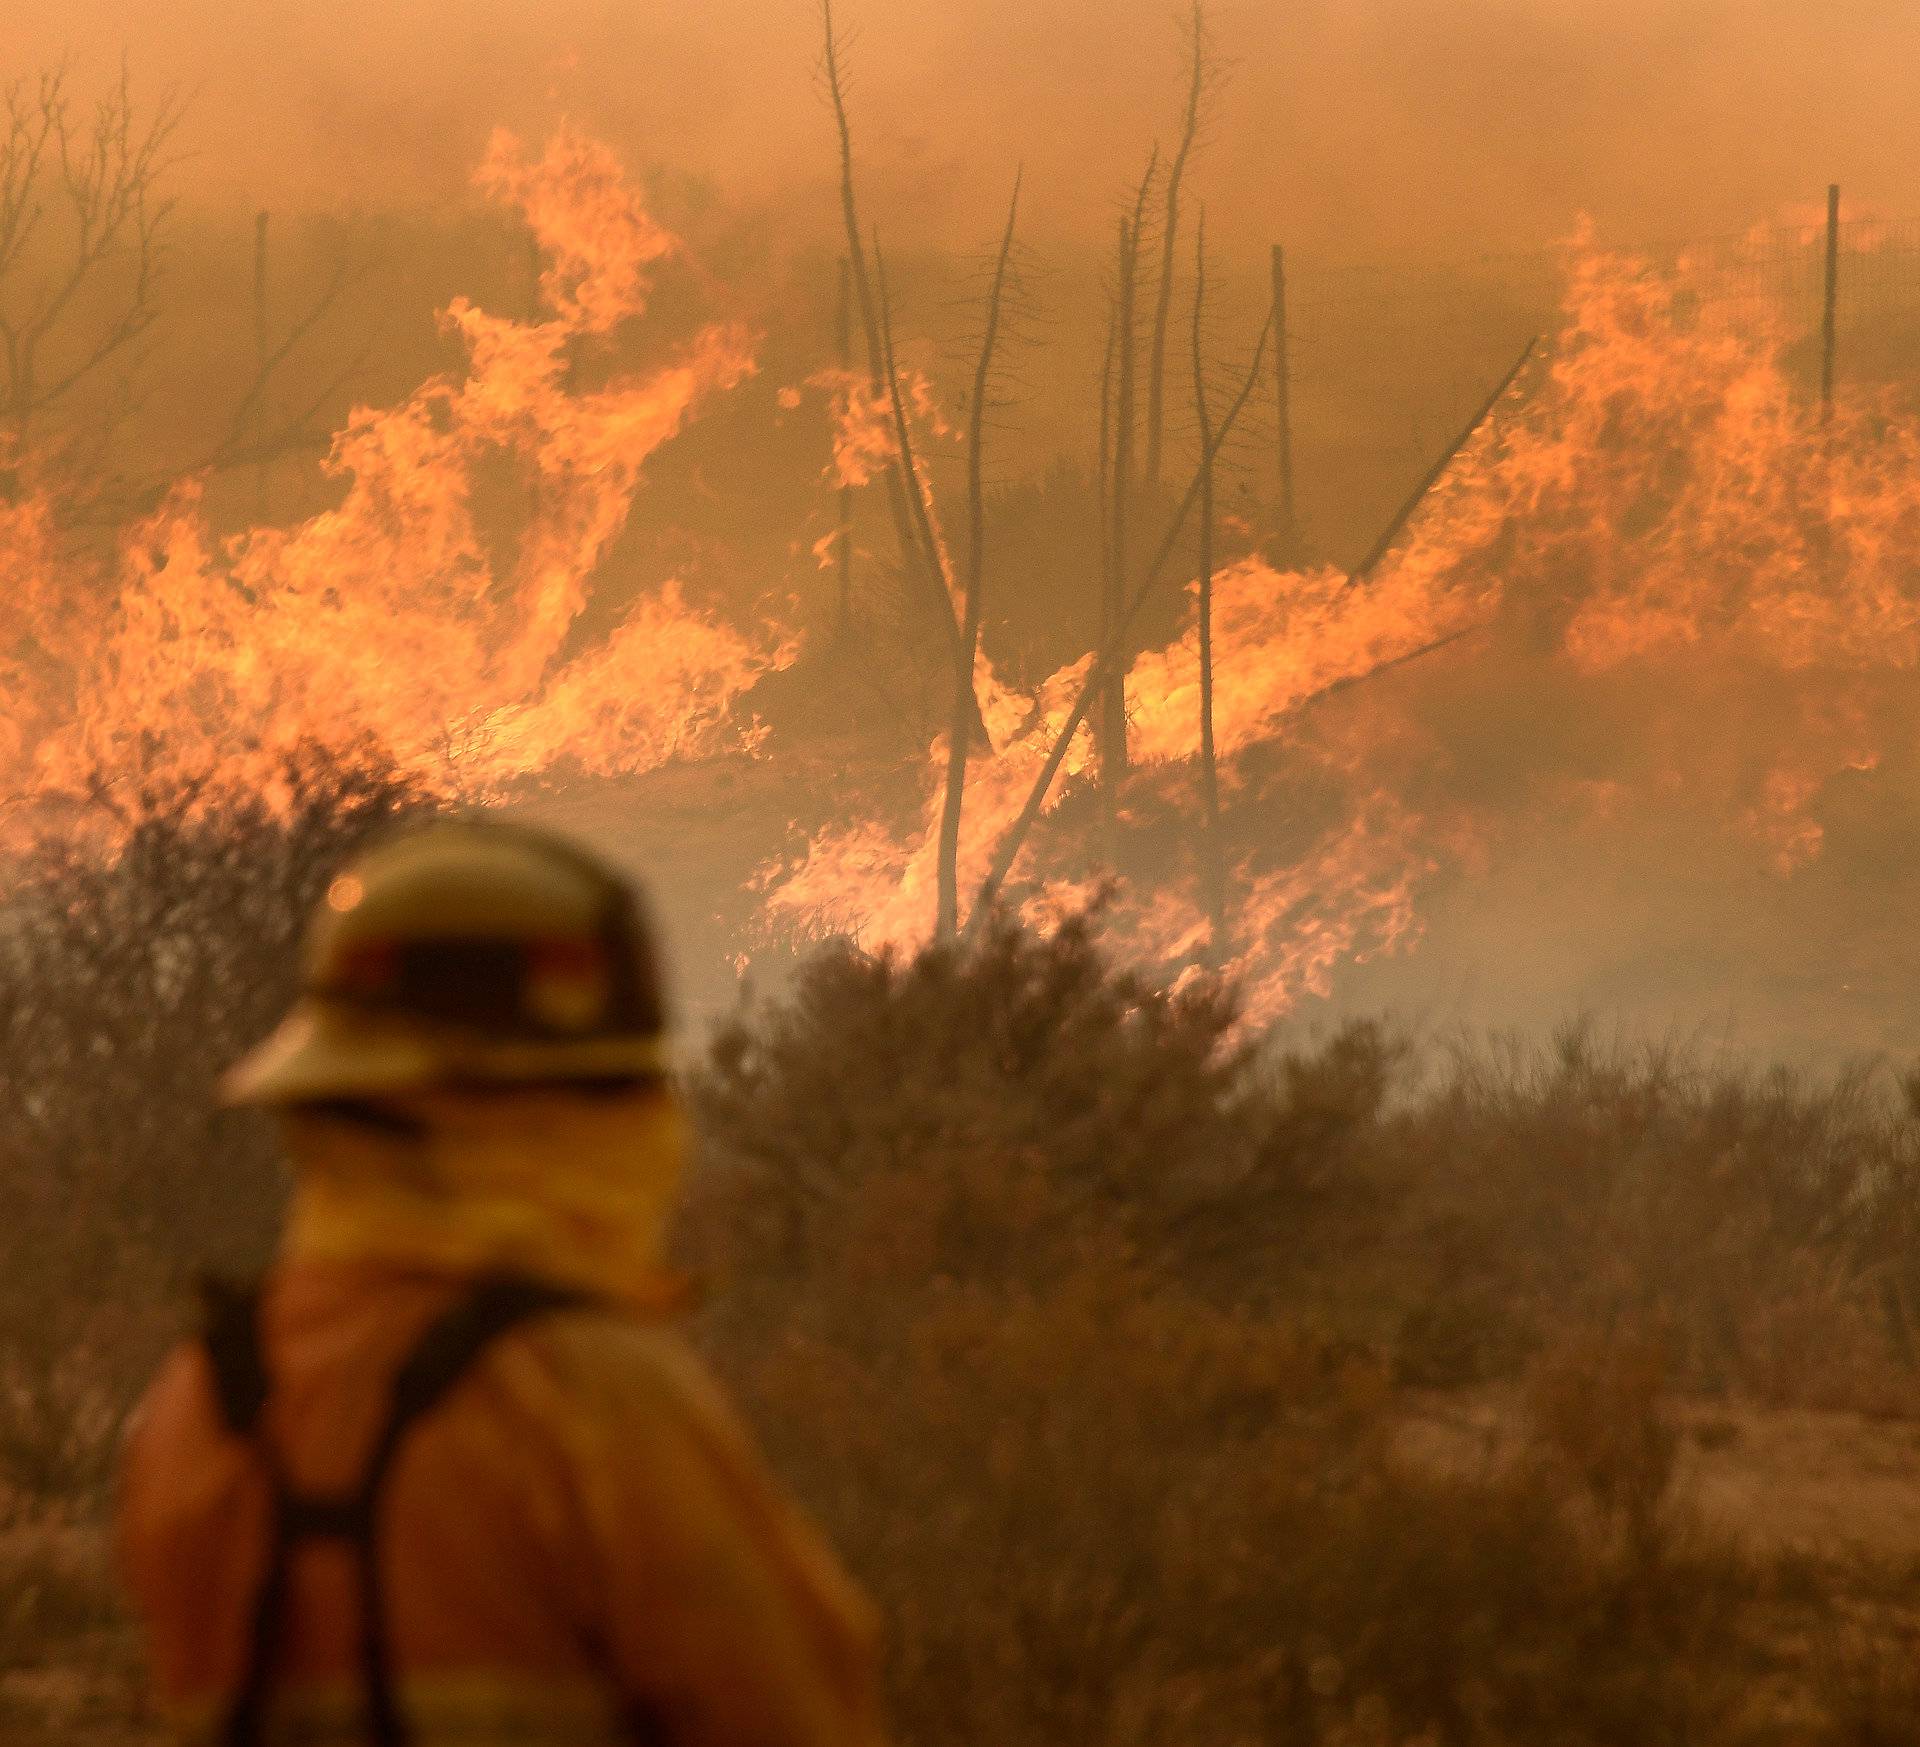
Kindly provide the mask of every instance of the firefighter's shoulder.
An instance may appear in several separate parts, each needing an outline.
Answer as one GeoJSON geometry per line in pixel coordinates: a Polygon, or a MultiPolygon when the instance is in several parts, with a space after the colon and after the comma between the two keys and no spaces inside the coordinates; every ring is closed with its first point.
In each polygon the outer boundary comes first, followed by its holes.
{"type": "Polygon", "coordinates": [[[604,1533],[637,1552],[652,1525],[684,1554],[730,1542],[752,1548],[755,1561],[833,1646],[833,1657],[861,1665],[873,1656],[879,1635],[875,1613],[813,1524],[779,1484],[712,1373],[669,1320],[586,1308],[534,1327],[507,1360],[521,1375],[527,1391],[545,1393],[539,1412],[567,1444],[589,1518],[604,1533]]]}
{"type": "Polygon", "coordinates": [[[606,1466],[628,1474],[644,1459],[693,1463],[711,1470],[728,1488],[742,1487],[755,1494],[774,1490],[751,1439],[708,1368],[668,1319],[617,1307],[585,1305],[542,1320],[506,1345],[500,1356],[501,1380],[567,1441],[576,1455],[596,1471],[606,1466]]]}

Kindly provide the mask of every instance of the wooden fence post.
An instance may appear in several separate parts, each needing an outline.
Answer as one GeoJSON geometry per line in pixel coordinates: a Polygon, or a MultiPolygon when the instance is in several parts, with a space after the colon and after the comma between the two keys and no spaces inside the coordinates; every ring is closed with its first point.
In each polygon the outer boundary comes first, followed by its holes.
{"type": "Polygon", "coordinates": [[[1284,246],[1274,243],[1271,252],[1272,294],[1275,345],[1279,527],[1283,562],[1290,560],[1297,545],[1297,522],[1291,422],[1290,355],[1287,324],[1287,300],[1284,246]]]}
{"type": "MultiPolygon", "coordinates": [[[[252,296],[257,379],[264,397],[269,354],[267,295],[269,212],[262,208],[256,215],[254,241],[252,296]]],[[[256,462],[255,491],[255,523],[264,526],[270,515],[270,461],[263,452],[256,462]]],[[[257,431],[265,432],[267,409],[263,401],[256,411],[254,422],[257,431]]]]}

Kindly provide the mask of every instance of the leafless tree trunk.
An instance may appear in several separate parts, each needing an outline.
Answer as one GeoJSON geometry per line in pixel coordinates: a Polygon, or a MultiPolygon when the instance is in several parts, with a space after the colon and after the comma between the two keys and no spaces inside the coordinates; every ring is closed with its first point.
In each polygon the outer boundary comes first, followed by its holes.
{"type": "Polygon", "coordinates": [[[1017,175],[986,304],[984,326],[973,379],[967,442],[968,538],[962,637],[967,666],[955,672],[944,799],[939,838],[937,937],[946,942],[958,933],[958,855],[967,765],[979,709],[973,671],[983,613],[985,529],[983,454],[986,410],[1001,331],[1002,310],[1014,240],[1022,178],[1017,175]]]}
{"type": "MultiPolygon", "coordinates": [[[[1132,621],[1160,578],[1199,499],[1201,482],[1197,471],[1153,559],[1128,600],[1125,613],[1110,640],[1097,651],[1076,700],[1027,796],[1021,811],[1001,841],[985,883],[969,917],[968,931],[991,909],[1044,805],[1068,750],[1105,685],[1110,667],[1124,661],[1132,621]]],[[[1273,322],[1269,313],[1246,376],[1222,418],[1204,458],[1215,458],[1231,435],[1261,375],[1273,322]]]]}
{"type": "Polygon", "coordinates": [[[1275,378],[1277,493],[1277,559],[1285,567],[1302,562],[1293,461],[1290,354],[1287,319],[1287,288],[1284,246],[1275,242],[1270,249],[1270,271],[1275,322],[1275,378]]]}
{"type": "Polygon", "coordinates": [[[1112,608],[1111,582],[1112,570],[1111,522],[1113,489],[1112,464],[1113,407],[1118,338],[1117,299],[1110,299],[1098,394],[1099,416],[1095,483],[1098,569],[1096,579],[1097,618],[1094,647],[1105,645],[1112,608]]]}
{"type": "MultiPolygon", "coordinates": [[[[225,431],[184,466],[122,482],[99,493],[90,510],[91,519],[113,522],[151,511],[165,496],[181,473],[214,474],[248,466],[263,469],[274,460],[296,453],[325,451],[332,435],[320,420],[339,394],[361,373],[374,349],[377,336],[371,336],[347,353],[318,389],[287,408],[273,403],[273,392],[290,360],[326,323],[367,265],[348,243],[343,245],[323,285],[274,342],[263,308],[259,310],[253,375],[233,405],[225,431]]],[[[256,252],[256,276],[265,257],[256,252]]],[[[256,251],[262,234],[256,227],[256,251]]]]}
{"type": "MultiPolygon", "coordinates": [[[[1113,315],[1115,376],[1106,573],[1104,580],[1101,647],[1113,641],[1125,609],[1129,575],[1129,516],[1134,483],[1133,439],[1135,423],[1135,332],[1139,242],[1137,218],[1121,221],[1113,315]]],[[[1110,830],[1117,814],[1127,767],[1126,665],[1120,661],[1104,676],[1098,732],[1102,810],[1110,830]]]]}
{"type": "MultiPolygon", "coordinates": [[[[955,587],[915,456],[910,423],[901,389],[894,349],[890,299],[883,260],[876,242],[874,265],[879,299],[885,382],[895,434],[896,460],[924,562],[942,601],[943,626],[950,631],[949,654],[956,686],[964,687],[966,698],[972,699],[972,656],[964,647],[962,631],[951,610],[955,587]]],[[[976,707],[972,713],[973,729],[984,743],[988,733],[976,707]]]]}
{"type": "MultiPolygon", "coordinates": [[[[1134,444],[1137,420],[1137,320],[1141,253],[1148,203],[1159,169],[1159,148],[1156,142],[1134,192],[1130,216],[1121,219],[1108,340],[1109,362],[1102,390],[1102,567],[1100,623],[1096,647],[1105,647],[1125,612],[1130,578],[1130,542],[1136,477],[1134,444]]],[[[1128,663],[1121,660],[1108,673],[1094,725],[1099,752],[1101,807],[1111,855],[1128,760],[1126,679],[1128,663]]]]}
{"type": "Polygon", "coordinates": [[[156,296],[172,202],[160,192],[181,110],[169,97],[144,118],[138,113],[124,67],[119,82],[87,115],[80,112],[61,70],[14,82],[0,93],[0,429],[15,453],[0,459],[0,496],[17,489],[18,455],[35,421],[114,362],[128,359],[159,314],[156,296]],[[101,281],[118,272],[106,317],[83,336],[73,331],[76,310],[98,302],[101,281]],[[27,285],[29,260],[40,267],[27,285]]]}
{"type": "Polygon", "coordinates": [[[311,304],[272,345],[265,304],[265,216],[255,222],[253,372],[224,433],[204,452],[166,470],[123,476],[111,465],[115,432],[137,402],[145,341],[157,318],[172,199],[163,191],[182,110],[170,96],[141,114],[124,67],[117,84],[87,111],[72,94],[62,69],[0,88],[0,501],[21,490],[21,466],[29,451],[57,452],[66,464],[62,512],[73,525],[112,524],[153,509],[182,473],[209,473],[265,464],[287,452],[323,449],[329,436],[313,422],[364,363],[372,343],[356,351],[309,402],[269,417],[269,390],[290,356],[332,311],[359,269],[349,249],[311,304]],[[106,391],[105,404],[77,412],[87,388],[106,391]]]}
{"type": "MultiPolygon", "coordinates": [[[[823,48],[822,75],[835,121],[839,145],[841,206],[849,261],[867,343],[870,393],[898,406],[899,397],[882,330],[882,319],[858,214],[850,122],[846,102],[840,38],[835,24],[832,0],[822,0],[823,48]]],[[[920,486],[907,455],[898,453],[887,471],[888,495],[903,567],[922,578],[929,605],[941,618],[951,660],[959,661],[961,632],[937,546],[927,539],[924,503],[915,508],[920,486]]]]}
{"type": "Polygon", "coordinates": [[[1188,48],[1188,85],[1179,143],[1169,168],[1165,195],[1159,276],[1148,367],[1144,478],[1148,487],[1158,486],[1162,475],[1164,415],[1164,384],[1182,193],[1185,173],[1204,125],[1209,90],[1216,78],[1203,1],[1194,0],[1187,26],[1188,48]]]}
{"type": "Polygon", "coordinates": [[[1214,443],[1204,360],[1204,318],[1206,291],[1205,210],[1198,219],[1192,330],[1192,368],[1197,431],[1200,448],[1198,522],[1198,641],[1200,712],[1200,772],[1204,820],[1202,855],[1204,893],[1209,922],[1211,954],[1217,962],[1227,955],[1226,879],[1214,727],[1214,690],[1212,626],[1214,562],[1214,443]]]}

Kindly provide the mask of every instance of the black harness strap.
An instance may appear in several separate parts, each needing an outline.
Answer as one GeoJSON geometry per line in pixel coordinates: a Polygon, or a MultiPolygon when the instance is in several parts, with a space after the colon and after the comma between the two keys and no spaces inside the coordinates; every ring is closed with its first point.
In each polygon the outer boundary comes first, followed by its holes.
{"type": "Polygon", "coordinates": [[[225,1422],[236,1435],[251,1438],[265,1404],[269,1386],[257,1333],[259,1287],[211,1279],[202,1285],[203,1343],[212,1368],[218,1402],[225,1422]]]}
{"type": "Polygon", "coordinates": [[[221,1733],[222,1747],[260,1747],[266,1700],[284,1646],[291,1553],[301,1543],[327,1539],[347,1544],[357,1555],[361,1611],[361,1668],[369,1738],[374,1747],[406,1747],[409,1735],[394,1683],[378,1545],[379,1508],[385,1482],[410,1429],[440,1403],[498,1338],[532,1317],[586,1303],[584,1294],[508,1275],[483,1278],[429,1325],[395,1374],[385,1419],[358,1484],[347,1494],[315,1497],[294,1491],[261,1424],[270,1386],[260,1343],[258,1289],[208,1288],[204,1340],[223,1418],[232,1432],[252,1443],[272,1484],[273,1518],[267,1561],[253,1606],[247,1661],[221,1733]]]}

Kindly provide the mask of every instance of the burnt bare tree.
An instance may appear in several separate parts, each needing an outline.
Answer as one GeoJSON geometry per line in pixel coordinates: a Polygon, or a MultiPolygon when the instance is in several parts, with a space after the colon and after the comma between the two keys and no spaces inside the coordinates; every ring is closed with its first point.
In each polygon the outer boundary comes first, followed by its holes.
{"type": "MultiPolygon", "coordinates": [[[[1114,362],[1112,454],[1104,470],[1109,477],[1109,510],[1098,641],[1103,647],[1112,639],[1124,608],[1128,571],[1129,512],[1134,488],[1133,437],[1135,418],[1135,309],[1138,278],[1139,242],[1135,221],[1123,218],[1120,225],[1109,350],[1114,362]]],[[[1100,786],[1103,817],[1111,827],[1127,765],[1125,671],[1116,665],[1102,691],[1098,727],[1100,786]]]]}
{"type": "Polygon", "coordinates": [[[371,340],[326,372],[321,387],[284,402],[278,394],[291,360],[320,332],[366,269],[352,233],[343,235],[317,289],[276,334],[267,319],[264,213],[256,229],[253,369],[232,404],[226,424],[205,446],[153,471],[117,472],[112,457],[123,428],[138,409],[159,323],[175,198],[167,189],[183,107],[170,93],[142,108],[124,65],[115,84],[89,105],[74,92],[65,66],[0,88],[0,501],[20,493],[23,469],[34,459],[62,461],[62,510],[71,523],[112,525],[154,508],[181,473],[211,474],[324,448],[330,436],[320,417],[366,362],[371,340]]]}
{"type": "Polygon", "coordinates": [[[322,385],[285,404],[278,397],[288,366],[331,318],[368,269],[368,258],[350,229],[338,239],[319,286],[275,337],[270,318],[266,245],[268,214],[258,214],[254,268],[255,370],[234,403],[224,432],[193,462],[193,471],[214,472],[245,466],[263,467],[287,454],[324,448],[332,435],[318,420],[339,394],[360,374],[373,350],[374,338],[367,337],[322,378],[322,385]]]}
{"type": "MultiPolygon", "coordinates": [[[[1198,468],[1151,560],[1129,594],[1119,622],[1109,639],[1096,649],[1087,674],[1020,811],[997,847],[991,867],[969,918],[968,933],[975,932],[981,918],[991,913],[1057,778],[1073,740],[1083,726],[1116,667],[1124,668],[1129,656],[1131,630],[1137,615],[1161,580],[1201,495],[1202,479],[1198,468]]],[[[1274,325],[1269,311],[1247,371],[1201,458],[1203,464],[1216,460],[1233,433],[1260,378],[1274,325]]]]}
{"type": "Polygon", "coordinates": [[[1161,226],[1159,272],[1147,373],[1144,479],[1147,486],[1157,486],[1162,478],[1165,377],[1183,189],[1193,154],[1204,138],[1210,103],[1220,83],[1223,71],[1213,49],[1204,3],[1195,0],[1185,26],[1187,65],[1186,95],[1178,145],[1167,169],[1161,226]]]}
{"type": "Polygon", "coordinates": [[[1202,875],[1212,954],[1217,960],[1225,955],[1228,941],[1226,878],[1214,723],[1213,610],[1216,457],[1205,361],[1205,316],[1207,285],[1205,209],[1201,210],[1197,223],[1191,340],[1191,361],[1199,460],[1197,624],[1200,708],[1200,778],[1203,807],[1202,875]]]}
{"type": "MultiPolygon", "coordinates": [[[[843,643],[851,643],[853,628],[853,549],[855,504],[853,486],[843,481],[837,494],[836,551],[838,585],[837,634],[843,643]]],[[[850,378],[852,369],[852,313],[850,260],[843,254],[839,264],[835,320],[836,356],[840,370],[850,378]]]]}
{"type": "Polygon", "coordinates": [[[984,601],[986,525],[985,508],[984,453],[986,422],[1001,341],[1022,181],[1017,173],[1007,217],[985,301],[981,340],[976,356],[968,418],[967,451],[967,553],[963,592],[962,646],[966,669],[956,667],[938,855],[937,935],[950,941],[958,932],[958,856],[966,774],[979,708],[973,669],[978,650],[984,601]]]}
{"type": "MultiPolygon", "coordinates": [[[[1137,484],[1134,443],[1137,414],[1137,316],[1142,245],[1148,203],[1158,172],[1159,148],[1155,145],[1120,226],[1107,353],[1110,360],[1109,378],[1102,390],[1103,559],[1097,646],[1106,647],[1125,613],[1130,580],[1131,513],[1137,484]]],[[[1102,812],[1110,836],[1127,770],[1126,662],[1116,662],[1106,675],[1096,720],[1102,812]]]]}
{"type": "Polygon", "coordinates": [[[82,388],[120,368],[117,403],[124,410],[141,343],[159,316],[158,291],[173,200],[162,191],[181,112],[176,100],[164,97],[148,114],[139,110],[124,66],[118,82],[88,110],[71,92],[65,67],[16,80],[0,92],[0,432],[8,453],[0,457],[0,496],[17,492],[19,459],[34,426],[82,388]]]}
{"type": "Polygon", "coordinates": [[[846,97],[844,42],[837,26],[831,0],[820,0],[823,41],[820,75],[834,119],[838,146],[840,197],[849,266],[867,348],[869,394],[892,411],[897,447],[886,471],[887,489],[903,570],[920,578],[928,609],[936,618],[956,672],[961,662],[961,631],[938,541],[934,539],[921,485],[912,462],[904,409],[891,350],[889,311],[882,308],[878,261],[870,261],[868,241],[860,220],[850,118],[846,97]]]}

